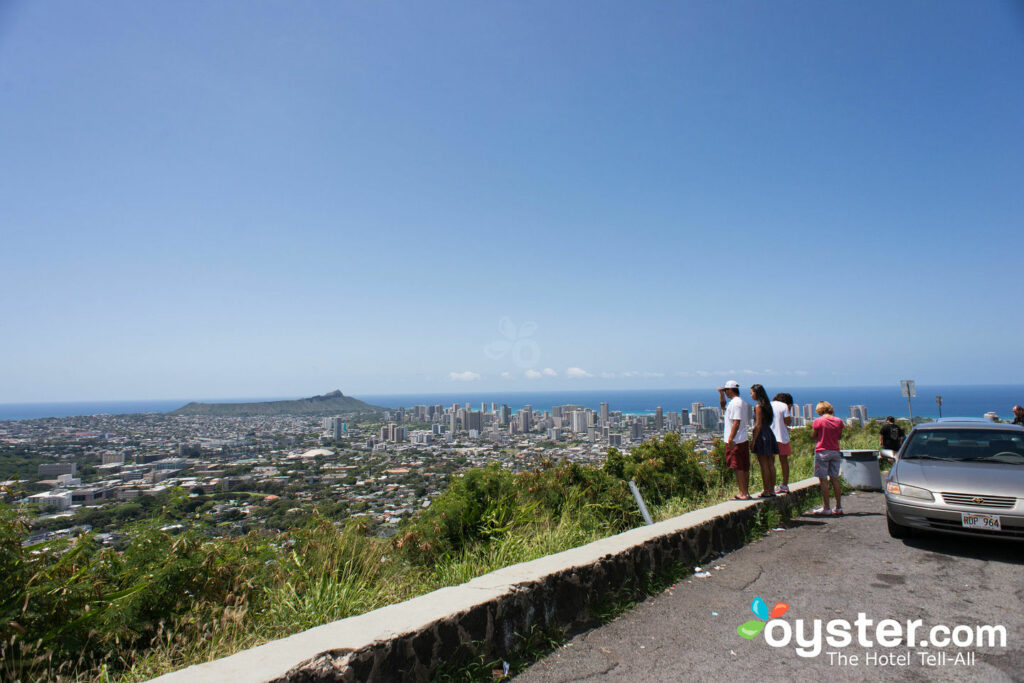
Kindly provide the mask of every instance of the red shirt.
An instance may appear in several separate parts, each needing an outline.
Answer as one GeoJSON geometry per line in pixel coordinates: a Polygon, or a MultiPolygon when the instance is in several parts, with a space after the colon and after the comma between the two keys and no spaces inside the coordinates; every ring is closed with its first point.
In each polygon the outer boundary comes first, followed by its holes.
{"type": "Polygon", "coordinates": [[[828,450],[838,451],[840,437],[843,430],[844,424],[840,419],[832,415],[824,415],[815,419],[813,423],[813,433],[816,439],[815,453],[828,450]]]}

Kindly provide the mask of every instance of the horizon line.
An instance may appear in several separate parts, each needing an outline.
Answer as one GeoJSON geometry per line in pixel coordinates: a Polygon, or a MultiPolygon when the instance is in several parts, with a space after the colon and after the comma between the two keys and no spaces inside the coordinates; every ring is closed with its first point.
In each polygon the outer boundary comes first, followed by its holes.
{"type": "MultiPolygon", "coordinates": [[[[371,397],[376,396],[392,397],[429,395],[480,394],[488,393],[499,394],[515,394],[574,393],[668,391],[684,391],[705,390],[705,387],[661,387],[568,389],[546,388],[530,389],[518,388],[510,390],[476,389],[467,387],[463,390],[437,391],[409,391],[377,393],[359,393],[363,396],[371,397]]],[[[306,399],[325,394],[311,394],[299,396],[190,398],[170,397],[146,398],[37,400],[33,401],[2,401],[0,405],[10,406],[25,405],[42,405],[88,403],[135,403],[159,401],[182,401],[184,405],[190,402],[263,402],[306,399]]],[[[899,388],[898,382],[893,385],[885,384],[822,384],[794,385],[786,384],[784,388],[801,389],[819,389],[838,388],[849,389],[870,388],[899,388]]],[[[1002,384],[979,383],[918,384],[917,387],[1014,387],[1022,384],[1013,382],[1002,384]]],[[[356,394],[342,392],[346,397],[359,398],[356,394]]],[[[706,390],[712,392],[718,389],[708,384],[706,390]]],[[[751,385],[741,383],[741,387],[751,385]]],[[[330,393],[333,389],[323,393],[330,393]]]]}

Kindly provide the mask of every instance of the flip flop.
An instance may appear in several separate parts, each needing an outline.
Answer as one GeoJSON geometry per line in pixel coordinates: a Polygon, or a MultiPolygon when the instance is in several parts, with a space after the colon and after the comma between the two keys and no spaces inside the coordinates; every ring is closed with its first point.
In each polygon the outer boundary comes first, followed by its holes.
{"type": "Polygon", "coordinates": [[[745,498],[738,496],[740,495],[737,495],[733,496],[732,500],[743,501],[747,501],[751,500],[751,496],[750,498],[749,496],[745,498]]]}

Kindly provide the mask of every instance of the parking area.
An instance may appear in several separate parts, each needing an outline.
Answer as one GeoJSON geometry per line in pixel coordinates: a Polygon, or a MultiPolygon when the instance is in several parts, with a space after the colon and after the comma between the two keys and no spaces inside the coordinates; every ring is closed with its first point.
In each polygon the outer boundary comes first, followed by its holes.
{"type": "Polygon", "coordinates": [[[1024,543],[953,537],[927,537],[905,541],[891,539],[886,529],[884,499],[881,493],[858,493],[844,498],[844,518],[800,517],[789,526],[702,567],[709,575],[689,577],[602,627],[578,636],[516,678],[525,683],[593,680],[624,681],[904,680],[911,681],[1024,681],[1024,543]],[[778,602],[789,605],[779,623],[761,631],[762,616],[751,611],[751,602],[761,596],[769,612],[778,602]],[[915,644],[886,646],[897,628],[915,644]],[[748,622],[747,633],[758,631],[748,640],[737,633],[737,627],[748,622]],[[840,636],[848,623],[849,645],[840,636]]]}

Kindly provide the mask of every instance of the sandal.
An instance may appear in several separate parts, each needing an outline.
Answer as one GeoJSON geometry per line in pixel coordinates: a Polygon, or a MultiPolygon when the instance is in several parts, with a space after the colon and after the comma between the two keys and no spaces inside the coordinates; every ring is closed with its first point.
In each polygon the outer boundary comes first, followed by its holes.
{"type": "Polygon", "coordinates": [[[751,496],[744,497],[740,497],[738,494],[733,496],[732,500],[741,501],[747,501],[751,500],[751,496]]]}
{"type": "Polygon", "coordinates": [[[821,507],[814,510],[809,513],[814,516],[832,516],[832,512],[830,508],[821,507]]]}

